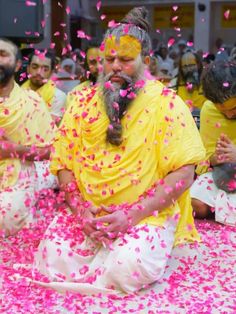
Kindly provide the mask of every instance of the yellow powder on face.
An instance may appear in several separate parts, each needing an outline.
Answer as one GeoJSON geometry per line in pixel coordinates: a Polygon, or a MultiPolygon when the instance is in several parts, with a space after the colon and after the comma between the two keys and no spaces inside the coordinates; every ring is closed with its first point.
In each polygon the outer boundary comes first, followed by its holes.
{"type": "Polygon", "coordinates": [[[233,97],[229,99],[222,104],[215,104],[218,109],[221,110],[221,109],[228,110],[236,109],[236,97],[233,97]]]}
{"type": "Polygon", "coordinates": [[[118,42],[116,38],[117,37],[113,36],[108,37],[105,41],[105,57],[110,56],[114,56],[112,55],[116,54],[120,57],[126,57],[136,59],[141,52],[141,43],[134,37],[127,35],[120,37],[119,41],[118,42]]]}
{"type": "Polygon", "coordinates": [[[182,57],[181,64],[183,66],[195,65],[197,64],[195,56],[191,53],[187,53],[182,57]]]}

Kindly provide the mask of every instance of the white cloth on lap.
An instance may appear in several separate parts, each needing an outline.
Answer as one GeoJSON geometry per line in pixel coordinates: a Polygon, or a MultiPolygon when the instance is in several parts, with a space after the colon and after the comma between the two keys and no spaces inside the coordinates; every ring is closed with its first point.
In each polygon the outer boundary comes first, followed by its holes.
{"type": "Polygon", "coordinates": [[[40,162],[25,162],[21,164],[21,171],[18,179],[16,184],[0,192],[0,231],[3,236],[7,236],[12,235],[19,231],[23,226],[32,222],[33,218],[32,207],[37,203],[38,192],[44,189],[53,188],[57,187],[57,178],[49,172],[49,161],[44,161],[40,162]]]}
{"type": "Polygon", "coordinates": [[[21,165],[21,171],[17,183],[13,186],[0,192],[0,229],[6,236],[11,235],[15,233],[21,229],[26,223],[32,221],[32,216],[31,207],[36,203],[35,196],[37,181],[35,168],[33,162],[26,162],[21,165]]]}
{"type": "Polygon", "coordinates": [[[171,219],[166,223],[165,227],[160,227],[148,225],[140,225],[133,227],[133,234],[125,234],[125,241],[118,239],[114,240],[112,246],[112,250],[94,242],[80,231],[82,235],[81,243],[72,236],[66,240],[59,236],[63,229],[60,223],[64,218],[65,213],[54,218],[38,248],[34,263],[34,269],[47,276],[50,281],[49,283],[37,282],[38,283],[55,289],[61,292],[69,290],[88,294],[92,294],[98,292],[110,292],[115,290],[121,292],[135,292],[161,278],[163,274],[174,243],[174,235],[176,227],[176,220],[171,219]]]}
{"type": "Polygon", "coordinates": [[[50,165],[50,161],[48,160],[44,160],[42,161],[36,161],[34,162],[36,170],[37,176],[37,191],[40,191],[44,189],[55,188],[59,187],[58,186],[58,181],[57,177],[51,174],[50,171],[49,167],[50,165]]]}
{"type": "Polygon", "coordinates": [[[213,180],[212,172],[207,172],[207,173],[200,175],[193,184],[190,190],[191,197],[199,200],[211,207],[215,209],[215,220],[219,222],[227,225],[231,225],[236,226],[236,193],[227,193],[220,189],[218,189],[213,180]]]}

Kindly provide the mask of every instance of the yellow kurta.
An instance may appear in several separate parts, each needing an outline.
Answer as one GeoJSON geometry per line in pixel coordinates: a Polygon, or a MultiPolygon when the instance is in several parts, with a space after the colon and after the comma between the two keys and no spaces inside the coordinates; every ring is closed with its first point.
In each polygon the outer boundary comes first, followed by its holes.
{"type": "MultiPolygon", "coordinates": [[[[47,83],[46,83],[36,90],[36,91],[43,99],[47,105],[50,112],[52,104],[55,96],[55,92],[56,86],[51,80],[48,80],[47,83]]],[[[22,86],[22,88],[26,89],[30,89],[30,80],[27,80],[22,86]]]]}
{"type": "Polygon", "coordinates": [[[71,104],[73,102],[77,102],[81,100],[79,99],[85,97],[85,96],[87,92],[89,93],[92,86],[92,85],[91,81],[87,80],[73,88],[68,94],[67,96],[66,103],[66,108],[68,108],[71,104]]]}
{"type": "Polygon", "coordinates": [[[236,119],[227,119],[215,106],[210,100],[205,102],[203,107],[201,111],[200,121],[200,134],[202,138],[204,145],[206,149],[206,161],[197,166],[197,172],[199,175],[208,171],[207,162],[209,165],[209,159],[215,152],[216,145],[217,141],[222,133],[226,134],[232,142],[236,145],[236,119]]]}
{"type": "Polygon", "coordinates": [[[205,96],[203,94],[202,87],[201,85],[199,89],[195,89],[191,92],[188,91],[186,87],[187,86],[179,86],[177,92],[177,93],[184,101],[188,106],[189,107],[195,107],[201,109],[203,105],[206,100],[205,96]]]}
{"type": "MultiPolygon", "coordinates": [[[[146,84],[145,89],[140,92],[129,108],[126,114],[122,119],[123,131],[123,144],[119,147],[106,143],[106,132],[109,122],[103,104],[101,90],[93,88],[84,100],[77,103],[72,103],[64,115],[58,137],[54,145],[55,151],[52,157],[51,170],[55,175],[59,170],[66,168],[73,171],[79,188],[85,200],[91,201],[95,206],[128,203],[133,203],[159,179],[164,178],[168,173],[188,164],[194,164],[205,158],[205,151],[200,136],[190,112],[179,97],[169,90],[168,95],[162,94],[164,86],[160,82],[151,81],[146,84]]],[[[142,222],[157,225],[162,225],[170,214],[181,212],[181,217],[177,231],[176,242],[197,238],[197,234],[193,222],[189,192],[186,192],[174,205],[160,213],[158,217],[150,216],[142,222]]]]}
{"type": "MultiPolygon", "coordinates": [[[[27,90],[28,91],[22,89],[15,83],[14,88],[9,97],[0,103],[0,127],[4,133],[4,136],[10,141],[17,144],[28,145],[34,145],[37,147],[44,147],[50,145],[55,134],[55,127],[46,106],[42,100],[35,92],[27,90]]],[[[0,191],[15,184],[18,178],[21,168],[21,163],[19,159],[4,159],[0,161],[0,191]]]]}

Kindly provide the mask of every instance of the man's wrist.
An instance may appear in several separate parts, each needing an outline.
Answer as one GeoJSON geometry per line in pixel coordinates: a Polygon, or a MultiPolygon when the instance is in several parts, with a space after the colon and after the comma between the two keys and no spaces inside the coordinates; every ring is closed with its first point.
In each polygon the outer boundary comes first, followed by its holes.
{"type": "Polygon", "coordinates": [[[78,187],[76,181],[69,181],[71,182],[64,183],[60,185],[60,190],[65,192],[68,193],[72,193],[78,191],[78,187]]]}

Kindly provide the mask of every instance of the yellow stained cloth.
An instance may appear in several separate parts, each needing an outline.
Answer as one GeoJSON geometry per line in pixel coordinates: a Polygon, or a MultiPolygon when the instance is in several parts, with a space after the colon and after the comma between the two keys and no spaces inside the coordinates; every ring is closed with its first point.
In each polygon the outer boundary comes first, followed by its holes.
{"type": "Polygon", "coordinates": [[[227,119],[215,106],[211,101],[207,100],[204,105],[201,111],[200,121],[200,134],[202,138],[204,145],[206,149],[206,160],[204,163],[200,163],[197,168],[196,171],[199,175],[208,171],[207,162],[209,165],[209,159],[215,152],[216,145],[217,141],[222,133],[226,134],[233,143],[236,144],[236,119],[227,119]]]}
{"type": "MultiPolygon", "coordinates": [[[[205,151],[200,136],[190,112],[179,97],[169,90],[168,97],[162,94],[164,86],[159,82],[149,81],[130,106],[126,114],[122,119],[123,131],[123,144],[119,147],[106,143],[106,132],[109,122],[104,107],[100,90],[92,89],[89,95],[90,100],[77,103],[72,103],[65,113],[57,139],[54,144],[55,150],[52,156],[51,171],[55,174],[60,170],[65,168],[73,171],[79,188],[85,200],[91,201],[96,206],[103,204],[108,206],[112,204],[133,203],[159,179],[163,178],[169,173],[187,164],[194,164],[205,158],[205,151]]],[[[177,231],[176,243],[183,241],[197,238],[197,233],[193,221],[189,192],[186,192],[174,205],[159,213],[158,217],[151,216],[142,221],[154,225],[163,225],[169,215],[181,212],[181,217],[177,231]]]]}
{"type": "Polygon", "coordinates": [[[68,108],[71,104],[72,102],[76,103],[77,102],[83,101],[84,98],[86,94],[90,92],[92,86],[92,82],[89,80],[87,80],[73,88],[68,94],[66,100],[66,108],[68,108]]]}
{"type": "MultiPolygon", "coordinates": [[[[0,127],[3,132],[5,137],[10,141],[17,144],[28,145],[34,145],[37,147],[44,147],[50,145],[55,134],[55,127],[53,126],[53,122],[45,104],[39,96],[35,92],[21,89],[16,83],[9,97],[0,103],[0,127]]],[[[15,184],[19,176],[21,168],[21,163],[19,159],[4,159],[0,161],[0,191],[15,184]]]]}
{"type": "MultiPolygon", "coordinates": [[[[47,105],[50,112],[50,110],[51,110],[53,99],[54,101],[56,85],[50,80],[47,81],[47,82],[38,89],[36,91],[43,99],[47,105]]],[[[27,80],[22,86],[22,88],[26,89],[30,89],[30,80],[27,80]]]]}
{"type": "Polygon", "coordinates": [[[187,86],[179,86],[177,92],[178,96],[180,96],[188,106],[189,107],[196,107],[200,109],[201,109],[203,105],[206,100],[205,96],[203,94],[202,87],[201,85],[199,89],[194,89],[193,92],[189,92],[186,87],[187,86]]]}

